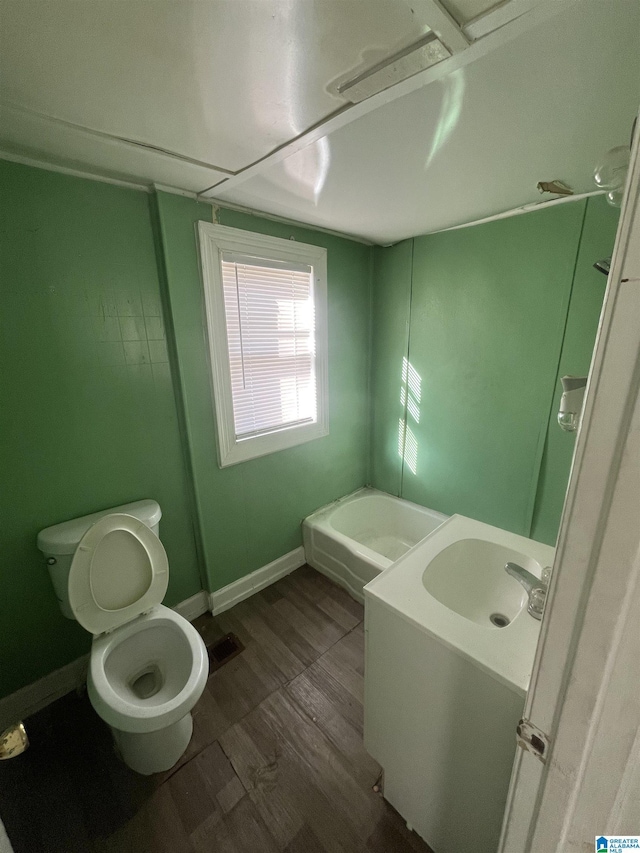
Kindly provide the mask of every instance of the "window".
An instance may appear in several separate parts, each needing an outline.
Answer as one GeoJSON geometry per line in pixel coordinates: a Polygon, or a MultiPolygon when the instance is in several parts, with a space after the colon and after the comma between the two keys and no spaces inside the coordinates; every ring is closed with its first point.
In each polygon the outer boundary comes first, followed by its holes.
{"type": "Polygon", "coordinates": [[[326,249],[200,221],[199,229],[206,311],[218,436],[219,465],[223,467],[299,444],[328,434],[328,411],[326,301],[326,249]]]}

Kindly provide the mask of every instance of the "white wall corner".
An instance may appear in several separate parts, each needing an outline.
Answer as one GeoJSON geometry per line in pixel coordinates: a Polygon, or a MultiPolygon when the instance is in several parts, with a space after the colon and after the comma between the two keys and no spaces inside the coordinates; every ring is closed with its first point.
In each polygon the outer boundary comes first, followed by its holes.
{"type": "Polygon", "coordinates": [[[210,610],[215,615],[223,612],[268,586],[305,564],[306,560],[304,548],[301,546],[294,550],[238,580],[210,594],[210,610]]]}
{"type": "Polygon", "coordinates": [[[209,610],[209,593],[204,590],[200,590],[199,592],[187,599],[175,605],[172,609],[188,621],[192,621],[209,610]]]}

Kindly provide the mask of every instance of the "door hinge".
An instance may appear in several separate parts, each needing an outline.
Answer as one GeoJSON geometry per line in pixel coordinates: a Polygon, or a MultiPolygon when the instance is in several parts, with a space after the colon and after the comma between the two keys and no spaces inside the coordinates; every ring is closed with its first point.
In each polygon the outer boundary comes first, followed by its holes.
{"type": "Polygon", "coordinates": [[[549,751],[551,741],[548,735],[544,732],[540,730],[528,720],[522,718],[517,727],[517,745],[522,749],[531,753],[535,756],[544,764],[549,751]]]}

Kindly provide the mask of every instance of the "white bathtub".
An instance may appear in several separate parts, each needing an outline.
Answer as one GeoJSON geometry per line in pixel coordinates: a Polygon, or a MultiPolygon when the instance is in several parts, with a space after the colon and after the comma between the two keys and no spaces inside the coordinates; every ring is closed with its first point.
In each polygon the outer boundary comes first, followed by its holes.
{"type": "Polygon", "coordinates": [[[446,520],[448,516],[370,488],[364,488],[317,511],[303,520],[303,538],[306,560],[313,567],[344,587],[359,601],[363,601],[363,587],[385,569],[392,565],[411,548],[427,536],[446,520]]]}

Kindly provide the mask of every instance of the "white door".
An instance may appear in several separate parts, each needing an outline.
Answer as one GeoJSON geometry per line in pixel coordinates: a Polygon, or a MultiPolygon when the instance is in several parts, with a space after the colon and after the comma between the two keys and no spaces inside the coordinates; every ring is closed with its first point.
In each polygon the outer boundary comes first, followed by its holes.
{"type": "Polygon", "coordinates": [[[562,520],[553,576],[524,715],[548,741],[541,758],[533,751],[517,750],[499,853],[565,853],[593,851],[596,835],[640,835],[640,403],[638,397],[640,385],[640,161],[637,132],[600,326],[589,379],[583,422],[578,439],[562,520]]]}

